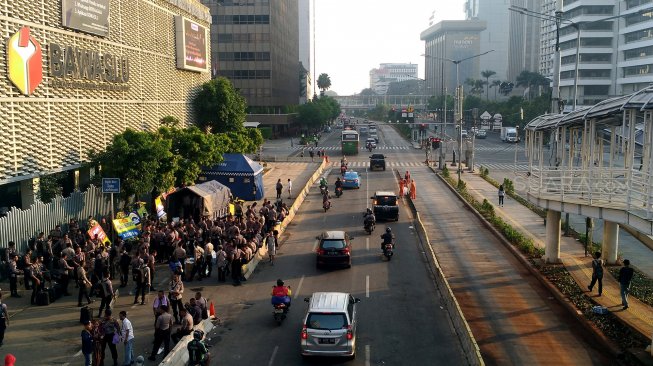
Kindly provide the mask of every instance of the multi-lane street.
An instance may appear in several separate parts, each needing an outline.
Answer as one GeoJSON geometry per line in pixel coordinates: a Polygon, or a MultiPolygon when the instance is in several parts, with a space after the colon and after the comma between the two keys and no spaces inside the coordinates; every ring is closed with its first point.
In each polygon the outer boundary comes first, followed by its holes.
{"type": "MultiPolygon", "coordinates": [[[[360,299],[357,356],[351,365],[400,365],[461,364],[465,362],[446,312],[441,305],[440,295],[429,275],[422,251],[417,243],[409,211],[402,204],[399,222],[380,223],[374,233],[368,236],[362,229],[362,214],[370,203],[370,197],[375,190],[396,190],[397,185],[392,170],[368,172],[363,166],[355,168],[362,176],[362,187],[356,190],[346,190],[341,198],[332,198],[333,206],[326,214],[322,209],[322,202],[317,186],[309,195],[292,224],[279,251],[275,265],[263,264],[243,287],[221,286],[218,292],[218,306],[225,311],[225,326],[221,331],[221,339],[216,345],[220,359],[214,365],[287,365],[314,364],[316,360],[303,361],[299,354],[299,344],[302,322],[307,306],[302,299],[317,291],[336,291],[349,292],[360,299]],[[353,265],[351,269],[331,270],[317,270],[315,264],[316,235],[325,230],[347,230],[353,237],[353,265]],[[288,319],[279,327],[273,320],[269,293],[277,278],[283,278],[293,289],[293,303],[288,319]],[[380,254],[380,236],[387,225],[391,227],[397,238],[397,254],[391,262],[385,262],[380,254]]],[[[366,151],[348,158],[351,162],[360,163],[369,159],[366,151]]],[[[400,150],[385,152],[390,162],[400,161],[400,150]]],[[[327,177],[332,187],[339,170],[333,169],[327,177]]],[[[336,145],[336,134],[333,134],[323,143],[336,145]]],[[[395,144],[409,146],[406,142],[399,140],[395,144]]],[[[333,159],[338,161],[338,155],[332,154],[333,159]]]]}

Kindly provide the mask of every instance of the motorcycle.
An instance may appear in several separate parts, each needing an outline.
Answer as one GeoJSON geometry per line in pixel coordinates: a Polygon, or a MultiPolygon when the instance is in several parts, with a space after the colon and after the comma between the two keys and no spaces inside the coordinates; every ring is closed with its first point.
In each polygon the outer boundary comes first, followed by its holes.
{"type": "Polygon", "coordinates": [[[370,235],[374,231],[375,227],[375,223],[373,222],[365,222],[364,224],[364,228],[366,232],[370,235]]]}
{"type": "Polygon", "coordinates": [[[342,187],[336,187],[335,194],[338,199],[342,194],[342,187]]]}
{"type": "Polygon", "coordinates": [[[393,251],[394,245],[389,243],[384,245],[383,254],[387,259],[389,261],[390,261],[393,255],[393,251]]]}
{"type": "Polygon", "coordinates": [[[277,323],[279,325],[281,325],[283,321],[286,317],[286,315],[288,311],[288,308],[284,303],[274,304],[274,309],[273,313],[274,319],[277,323]]]}
{"type": "Polygon", "coordinates": [[[367,147],[369,152],[372,152],[373,148],[372,149],[372,145],[368,145],[367,147]]]}
{"type": "Polygon", "coordinates": [[[323,204],[324,212],[328,212],[326,211],[331,207],[331,203],[328,199],[327,201],[324,201],[323,204]]]}
{"type": "Polygon", "coordinates": [[[320,185],[320,194],[323,195],[327,192],[327,187],[323,185],[320,185]]]}
{"type": "Polygon", "coordinates": [[[341,175],[344,176],[346,171],[347,171],[347,167],[346,165],[342,165],[340,171],[341,169],[341,175]]]}

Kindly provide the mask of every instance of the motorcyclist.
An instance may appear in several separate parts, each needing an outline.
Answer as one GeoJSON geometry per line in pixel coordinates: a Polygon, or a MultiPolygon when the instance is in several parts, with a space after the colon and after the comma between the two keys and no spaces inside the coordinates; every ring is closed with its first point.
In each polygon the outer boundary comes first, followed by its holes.
{"type": "Polygon", "coordinates": [[[338,192],[338,190],[342,190],[343,184],[342,179],[341,181],[340,177],[337,177],[336,181],[335,182],[335,191],[338,192]]]}
{"type": "Polygon", "coordinates": [[[375,216],[370,208],[368,208],[367,207],[366,212],[364,215],[364,223],[366,227],[369,224],[375,224],[375,216]]]}
{"type": "Polygon", "coordinates": [[[383,240],[383,241],[381,245],[381,249],[384,250],[386,244],[392,244],[393,249],[394,247],[394,238],[395,238],[390,227],[387,227],[384,234],[380,236],[383,240]]]}
{"type": "Polygon", "coordinates": [[[320,187],[325,187],[325,189],[328,185],[328,183],[326,179],[326,178],[322,177],[319,183],[320,187]]]}
{"type": "Polygon", "coordinates": [[[189,366],[205,366],[209,364],[210,360],[210,354],[206,345],[203,340],[204,332],[200,330],[195,330],[193,333],[193,340],[188,343],[187,347],[189,358],[189,366]]]}
{"type": "Polygon", "coordinates": [[[276,305],[282,303],[286,305],[286,308],[289,308],[291,304],[291,291],[290,286],[284,286],[284,283],[282,279],[278,279],[275,287],[274,285],[271,293],[272,297],[271,301],[272,305],[276,305]]]}

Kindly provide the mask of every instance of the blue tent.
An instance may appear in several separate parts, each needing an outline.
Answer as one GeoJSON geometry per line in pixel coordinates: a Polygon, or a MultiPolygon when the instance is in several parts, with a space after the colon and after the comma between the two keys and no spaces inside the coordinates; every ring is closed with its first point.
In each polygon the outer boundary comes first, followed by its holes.
{"type": "Polygon", "coordinates": [[[209,168],[204,168],[198,179],[198,183],[212,180],[216,180],[229,188],[234,198],[239,198],[248,201],[260,200],[264,197],[263,176],[263,167],[249,158],[242,154],[227,153],[223,155],[223,162],[209,168]]]}

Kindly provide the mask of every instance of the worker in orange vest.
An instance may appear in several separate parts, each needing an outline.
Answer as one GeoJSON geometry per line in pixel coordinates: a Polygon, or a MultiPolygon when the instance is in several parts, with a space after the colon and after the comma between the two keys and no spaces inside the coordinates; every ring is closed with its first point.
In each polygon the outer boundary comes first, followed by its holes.
{"type": "Polygon", "coordinates": [[[416,185],[414,180],[411,180],[410,193],[410,198],[414,200],[415,198],[416,200],[416,185]]]}

